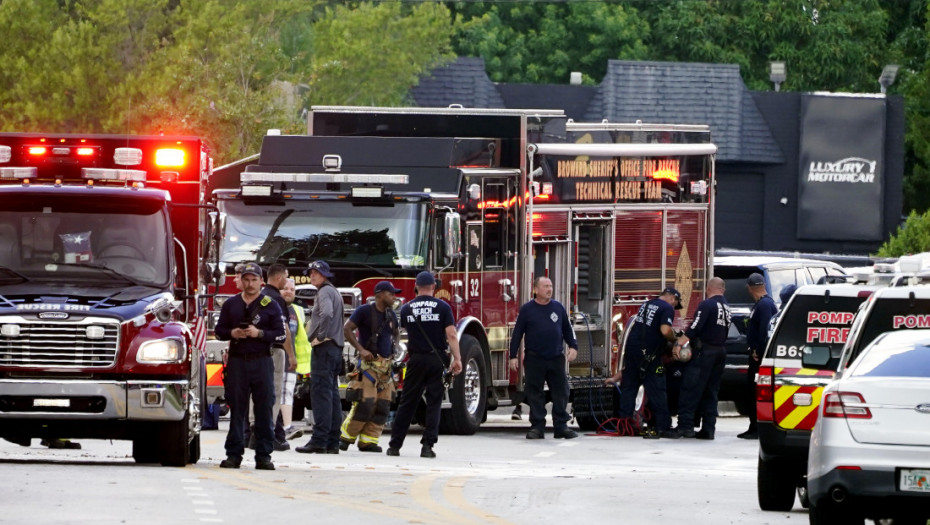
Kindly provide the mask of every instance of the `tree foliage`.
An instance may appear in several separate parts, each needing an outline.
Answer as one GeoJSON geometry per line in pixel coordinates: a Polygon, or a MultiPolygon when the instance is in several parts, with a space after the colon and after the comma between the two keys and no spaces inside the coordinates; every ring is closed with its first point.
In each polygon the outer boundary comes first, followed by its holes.
{"type": "Polygon", "coordinates": [[[595,84],[604,76],[609,59],[642,59],[648,57],[644,40],[649,34],[648,26],[635,10],[621,4],[608,2],[516,2],[512,3],[470,2],[457,2],[451,5],[456,18],[457,31],[454,47],[458,55],[484,57],[489,76],[493,81],[523,83],[567,83],[571,71],[581,71],[585,84],[595,84]]]}
{"type": "Polygon", "coordinates": [[[896,233],[878,250],[878,257],[893,257],[930,251],[930,212],[919,213],[913,210],[903,225],[898,227],[896,233]]]}

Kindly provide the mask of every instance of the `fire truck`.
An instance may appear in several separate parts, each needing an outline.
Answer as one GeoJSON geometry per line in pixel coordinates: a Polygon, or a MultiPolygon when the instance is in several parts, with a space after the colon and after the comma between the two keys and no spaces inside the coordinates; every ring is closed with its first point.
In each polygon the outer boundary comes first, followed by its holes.
{"type": "Polygon", "coordinates": [[[28,447],[32,439],[91,438],[132,440],[134,460],[181,467],[200,458],[200,434],[205,388],[203,342],[207,326],[198,322],[198,297],[204,290],[202,277],[213,278],[199,263],[204,238],[217,214],[209,214],[199,202],[213,164],[202,141],[193,137],[0,133],[0,437],[28,447]]]}
{"type": "MultiPolygon", "coordinates": [[[[464,369],[447,392],[441,423],[444,433],[475,433],[489,410],[522,401],[522,374],[508,369],[509,338],[520,306],[531,298],[533,277],[545,275],[554,282],[555,298],[568,307],[579,342],[579,356],[568,369],[573,385],[575,413],[584,429],[598,426],[590,392],[619,367],[624,326],[642,303],[670,284],[680,289],[689,317],[703,295],[705,278],[712,266],[712,197],[715,149],[706,126],[587,124],[570,122],[561,110],[507,110],[448,108],[315,107],[310,115],[308,135],[267,135],[257,157],[218,178],[213,197],[227,224],[219,258],[226,270],[243,261],[286,264],[300,286],[309,261],[325,259],[335,272],[334,284],[342,290],[347,312],[373,298],[374,284],[388,278],[399,290],[397,306],[415,297],[414,276],[425,269],[438,275],[437,297],[450,303],[456,318],[464,369]]],[[[235,291],[219,290],[220,298],[235,291]]]]}

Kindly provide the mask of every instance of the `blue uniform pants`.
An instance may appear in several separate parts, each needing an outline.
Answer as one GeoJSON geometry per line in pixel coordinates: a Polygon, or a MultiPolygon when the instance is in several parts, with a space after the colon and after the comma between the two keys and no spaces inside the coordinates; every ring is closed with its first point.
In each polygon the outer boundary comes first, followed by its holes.
{"type": "Polygon", "coordinates": [[[410,353],[406,368],[399,405],[393,421],[389,446],[399,450],[403,445],[405,438],[418,406],[425,391],[426,399],[425,428],[420,442],[425,445],[434,445],[438,439],[438,431],[444,387],[442,381],[444,366],[434,351],[430,353],[410,353]]]}
{"type": "Polygon", "coordinates": [[[621,390],[619,416],[621,418],[629,418],[633,416],[636,398],[640,385],[644,388],[648,406],[655,416],[657,430],[661,432],[671,428],[671,419],[668,407],[666,391],[666,380],[661,360],[657,357],[648,364],[645,373],[641,374],[641,366],[643,355],[641,349],[626,348],[624,355],[624,365],[620,386],[621,390]]]}
{"type": "Polygon", "coordinates": [[[691,360],[685,365],[682,371],[683,377],[679,406],[678,427],[683,430],[694,430],[696,415],[700,415],[702,423],[702,432],[713,436],[718,413],[717,409],[719,389],[725,366],[726,351],[724,347],[705,344],[700,352],[692,356],[691,360]]]}
{"type": "Polygon", "coordinates": [[[526,401],[530,408],[529,420],[531,427],[541,432],[545,429],[546,407],[546,398],[543,384],[548,384],[552,402],[553,427],[557,431],[566,429],[570,416],[567,411],[567,405],[569,390],[564,355],[551,359],[545,359],[535,356],[531,353],[527,353],[524,360],[525,376],[525,389],[526,401]]]}
{"type": "Polygon", "coordinates": [[[251,395],[254,406],[256,445],[255,461],[270,461],[273,448],[273,423],[272,412],[275,400],[274,383],[274,364],[270,354],[248,360],[243,357],[230,356],[226,367],[227,377],[226,397],[229,404],[231,417],[229,430],[225,444],[227,457],[241,459],[245,451],[244,430],[248,424],[249,396],[251,395]]]}
{"type": "Polygon", "coordinates": [[[342,367],[342,348],[332,341],[328,341],[314,346],[311,351],[311,402],[314,421],[313,431],[309,444],[313,448],[337,449],[339,445],[340,428],[343,419],[341,403],[339,392],[339,373],[342,367]]]}

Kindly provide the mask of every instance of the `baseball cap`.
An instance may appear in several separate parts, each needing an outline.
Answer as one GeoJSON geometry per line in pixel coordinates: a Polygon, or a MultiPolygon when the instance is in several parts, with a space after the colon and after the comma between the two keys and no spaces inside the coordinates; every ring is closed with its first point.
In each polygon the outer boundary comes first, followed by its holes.
{"type": "Polygon", "coordinates": [[[672,287],[666,287],[660,295],[672,295],[676,298],[677,302],[674,308],[677,309],[682,309],[681,299],[681,295],[679,291],[672,287]]]}
{"type": "Polygon", "coordinates": [[[416,277],[415,285],[418,287],[432,286],[436,284],[435,278],[431,272],[427,271],[424,271],[419,273],[416,277]]]}
{"type": "Polygon", "coordinates": [[[759,273],[752,273],[747,280],[747,285],[752,286],[764,285],[765,283],[764,277],[759,273]]]}
{"type": "Polygon", "coordinates": [[[330,269],[329,265],[325,261],[320,260],[310,263],[308,269],[308,274],[314,270],[318,271],[322,275],[327,279],[331,279],[334,275],[330,269]]]}
{"type": "Polygon", "coordinates": [[[401,290],[394,287],[390,281],[384,280],[386,281],[381,281],[375,285],[374,289],[374,293],[376,294],[383,291],[389,291],[392,293],[396,294],[401,292],[401,290]]]}
{"type": "Polygon", "coordinates": [[[240,273],[243,275],[252,274],[262,279],[263,274],[262,269],[257,263],[252,262],[244,264],[240,273]]]}

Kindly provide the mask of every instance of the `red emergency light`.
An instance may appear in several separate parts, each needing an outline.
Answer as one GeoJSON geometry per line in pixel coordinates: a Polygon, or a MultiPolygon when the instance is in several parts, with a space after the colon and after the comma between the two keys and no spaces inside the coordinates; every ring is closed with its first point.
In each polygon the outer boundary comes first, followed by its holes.
{"type": "Polygon", "coordinates": [[[34,156],[43,156],[47,154],[49,148],[42,146],[32,146],[27,149],[28,154],[34,156]]]}
{"type": "Polygon", "coordinates": [[[668,180],[677,183],[679,180],[679,173],[675,171],[668,169],[662,169],[654,171],[651,175],[651,177],[656,180],[668,180]]]}
{"type": "Polygon", "coordinates": [[[155,160],[155,165],[162,167],[183,167],[185,164],[185,152],[183,149],[173,148],[161,148],[156,151],[155,160]]]}
{"type": "Polygon", "coordinates": [[[76,149],[76,154],[79,156],[90,156],[94,155],[95,151],[94,148],[88,147],[80,147],[76,149]]]}

